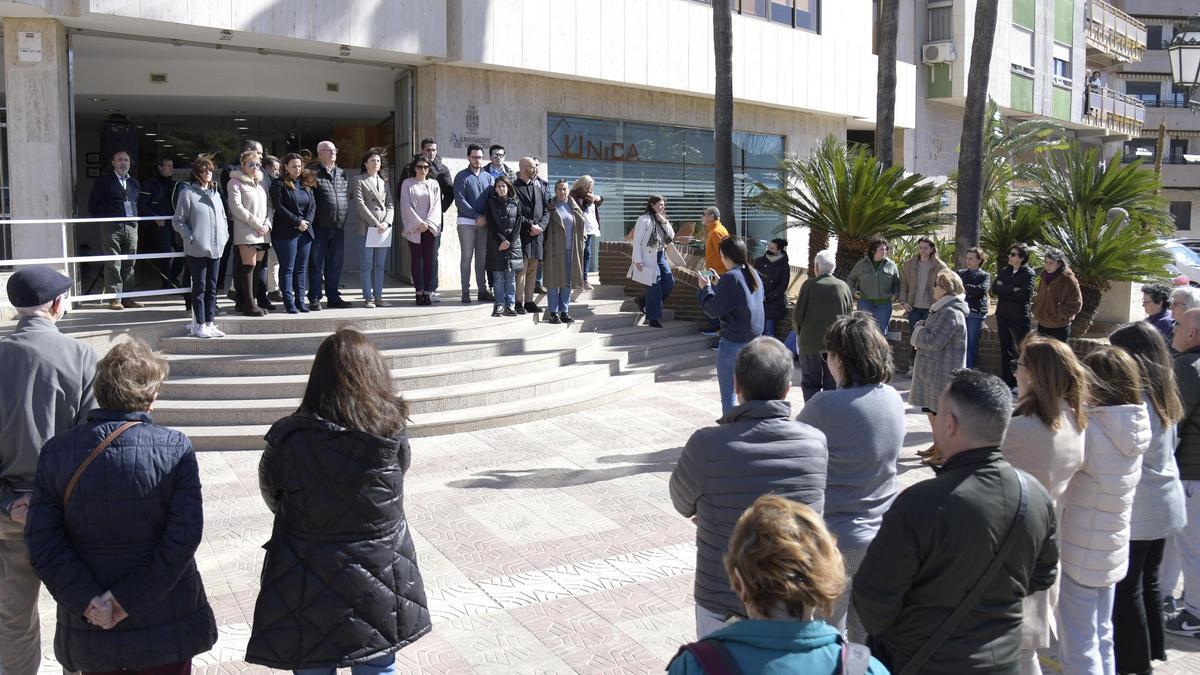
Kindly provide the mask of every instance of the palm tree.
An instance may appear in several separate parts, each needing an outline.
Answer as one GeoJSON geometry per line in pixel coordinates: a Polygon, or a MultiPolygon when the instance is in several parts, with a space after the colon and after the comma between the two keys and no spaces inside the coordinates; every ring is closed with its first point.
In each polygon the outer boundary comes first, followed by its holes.
{"type": "Polygon", "coordinates": [[[1035,246],[1042,244],[1045,239],[1046,216],[1037,208],[1027,204],[1020,204],[1010,207],[1006,197],[1002,196],[985,205],[980,237],[980,246],[989,257],[989,267],[997,274],[1007,263],[1007,253],[1013,244],[1020,243],[1035,246]]]}
{"type": "Polygon", "coordinates": [[[879,0],[878,43],[877,109],[876,114],[875,154],[885,168],[893,165],[893,145],[896,86],[896,62],[899,0],[879,0]]]}
{"type": "Polygon", "coordinates": [[[712,0],[715,65],[714,127],[715,183],[716,205],[722,217],[722,222],[732,236],[737,234],[734,206],[734,184],[732,150],[732,136],[734,111],[732,81],[732,18],[729,0],[712,0]]]}
{"type": "Polygon", "coordinates": [[[759,207],[784,215],[795,226],[804,226],[838,238],[837,255],[837,274],[844,278],[858,259],[865,255],[867,241],[874,236],[896,237],[932,233],[948,221],[940,209],[940,197],[943,186],[919,174],[906,174],[902,166],[885,167],[862,145],[849,146],[829,135],[805,158],[788,157],[781,162],[780,188],[770,188],[761,183],[756,184],[757,194],[750,199],[759,207]]]}
{"type": "Polygon", "coordinates": [[[1066,261],[1077,277],[1082,292],[1082,308],[1072,324],[1072,334],[1083,337],[1092,324],[1104,291],[1115,281],[1137,282],[1160,279],[1166,276],[1165,266],[1172,260],[1158,242],[1158,232],[1121,218],[1110,222],[1106,219],[1106,208],[1085,209],[1081,208],[1072,209],[1061,221],[1049,223],[1046,227],[1046,243],[1064,251],[1066,261]]]}
{"type": "Polygon", "coordinates": [[[984,145],[983,140],[990,66],[997,21],[998,0],[978,0],[975,11],[975,23],[968,74],[968,81],[960,149],[957,213],[955,233],[956,245],[956,264],[963,266],[966,249],[978,244],[980,219],[984,185],[982,178],[984,157],[983,153],[984,145]]]}
{"type": "Polygon", "coordinates": [[[1040,157],[1033,170],[1036,188],[1023,191],[1022,199],[1042,210],[1048,217],[1056,221],[1064,221],[1077,210],[1089,213],[1119,207],[1127,211],[1132,222],[1161,234],[1171,234],[1173,225],[1165,200],[1158,195],[1159,181],[1153,172],[1142,170],[1140,160],[1129,164],[1112,161],[1103,166],[1098,149],[1086,149],[1073,140],[1067,149],[1046,153],[1040,157]]]}
{"type": "MultiPolygon", "coordinates": [[[[1007,200],[1013,183],[1033,181],[1033,165],[1025,160],[1030,155],[1068,147],[1064,139],[1065,129],[1058,123],[1043,119],[1022,120],[1010,126],[1004,119],[997,104],[989,99],[985,118],[981,180],[983,186],[982,205],[984,209],[997,200],[1007,200]]],[[[954,189],[958,189],[957,172],[952,176],[954,189]]]]}

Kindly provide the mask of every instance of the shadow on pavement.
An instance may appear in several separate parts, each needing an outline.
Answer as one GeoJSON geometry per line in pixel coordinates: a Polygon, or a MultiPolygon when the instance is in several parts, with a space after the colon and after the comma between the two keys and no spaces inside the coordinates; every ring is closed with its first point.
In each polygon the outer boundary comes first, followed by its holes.
{"type": "Polygon", "coordinates": [[[603,469],[567,469],[563,468],[491,470],[476,473],[473,478],[451,481],[447,483],[447,487],[462,488],[514,489],[540,489],[568,487],[613,480],[643,473],[666,473],[674,469],[682,448],[675,447],[655,452],[624,455],[610,455],[599,457],[597,461],[608,464],[627,464],[603,469]]]}

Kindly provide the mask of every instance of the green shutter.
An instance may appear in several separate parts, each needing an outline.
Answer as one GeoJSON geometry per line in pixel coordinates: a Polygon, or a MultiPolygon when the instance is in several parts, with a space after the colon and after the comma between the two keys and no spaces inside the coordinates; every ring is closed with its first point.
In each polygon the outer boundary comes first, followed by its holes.
{"type": "Polygon", "coordinates": [[[1067,121],[1071,121],[1072,95],[1072,90],[1055,84],[1052,88],[1052,116],[1059,119],[1067,121]]]}
{"type": "Polygon", "coordinates": [[[1011,93],[1010,106],[1014,109],[1026,112],[1034,112],[1033,100],[1034,82],[1033,78],[1023,75],[1015,73],[1011,73],[1011,93]]]}
{"type": "Polygon", "coordinates": [[[1054,29],[1055,40],[1060,43],[1066,45],[1072,45],[1074,32],[1074,8],[1071,0],[1055,0],[1054,29]]]}
{"type": "Polygon", "coordinates": [[[1013,23],[1032,30],[1035,26],[1035,0],[1013,0],[1013,23]]]}
{"type": "Polygon", "coordinates": [[[950,65],[945,63],[938,63],[927,66],[929,78],[927,93],[927,98],[946,98],[952,96],[952,84],[950,76],[950,65]]]}

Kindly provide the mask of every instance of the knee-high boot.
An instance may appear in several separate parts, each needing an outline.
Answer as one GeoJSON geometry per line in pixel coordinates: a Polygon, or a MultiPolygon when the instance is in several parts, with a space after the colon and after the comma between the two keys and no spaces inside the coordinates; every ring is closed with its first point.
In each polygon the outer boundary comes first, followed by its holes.
{"type": "Polygon", "coordinates": [[[274,305],[270,301],[267,296],[267,277],[266,256],[265,258],[256,261],[254,268],[254,295],[260,308],[268,310],[274,309],[274,305]]]}
{"type": "Polygon", "coordinates": [[[241,286],[244,308],[242,313],[246,316],[258,317],[267,315],[267,311],[259,308],[256,302],[254,290],[254,278],[255,266],[243,264],[239,262],[238,272],[241,282],[241,286]]]}

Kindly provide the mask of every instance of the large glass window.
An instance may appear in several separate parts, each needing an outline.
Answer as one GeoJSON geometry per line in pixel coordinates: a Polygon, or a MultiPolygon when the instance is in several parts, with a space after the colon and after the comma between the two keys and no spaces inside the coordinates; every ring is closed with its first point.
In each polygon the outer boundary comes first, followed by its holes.
{"type": "Polygon", "coordinates": [[[1191,202],[1184,201],[1177,202],[1172,201],[1169,206],[1170,213],[1174,220],[1176,230],[1190,230],[1191,202]]]}
{"type": "Polygon", "coordinates": [[[1158,106],[1161,89],[1161,84],[1156,81],[1127,81],[1125,83],[1126,94],[1140,98],[1147,106],[1158,106]]]}
{"type": "Polygon", "coordinates": [[[927,13],[928,23],[928,42],[948,41],[953,39],[953,4],[947,0],[929,0],[927,13]]]}
{"type": "Polygon", "coordinates": [[[1034,43],[1032,30],[1014,24],[1011,29],[1010,38],[1011,63],[1032,72],[1033,66],[1033,49],[1034,43]]]}
{"type": "MultiPolygon", "coordinates": [[[[551,180],[564,179],[572,182],[581,175],[590,175],[596,180],[596,191],[605,198],[601,211],[602,240],[621,240],[633,226],[649,195],[660,194],[667,199],[669,216],[679,231],[699,231],[702,210],[715,203],[713,130],[707,129],[549,114],[548,119],[548,169],[551,180]]],[[[734,131],[735,208],[739,230],[758,241],[757,249],[764,249],[766,241],[780,233],[785,223],[781,216],[752,207],[745,201],[757,180],[771,187],[779,186],[778,166],[784,152],[784,137],[734,131]]]]}
{"type": "Polygon", "coordinates": [[[1146,36],[1147,48],[1151,50],[1160,50],[1164,48],[1163,37],[1163,26],[1159,25],[1146,25],[1147,37],[1146,36]]]}

